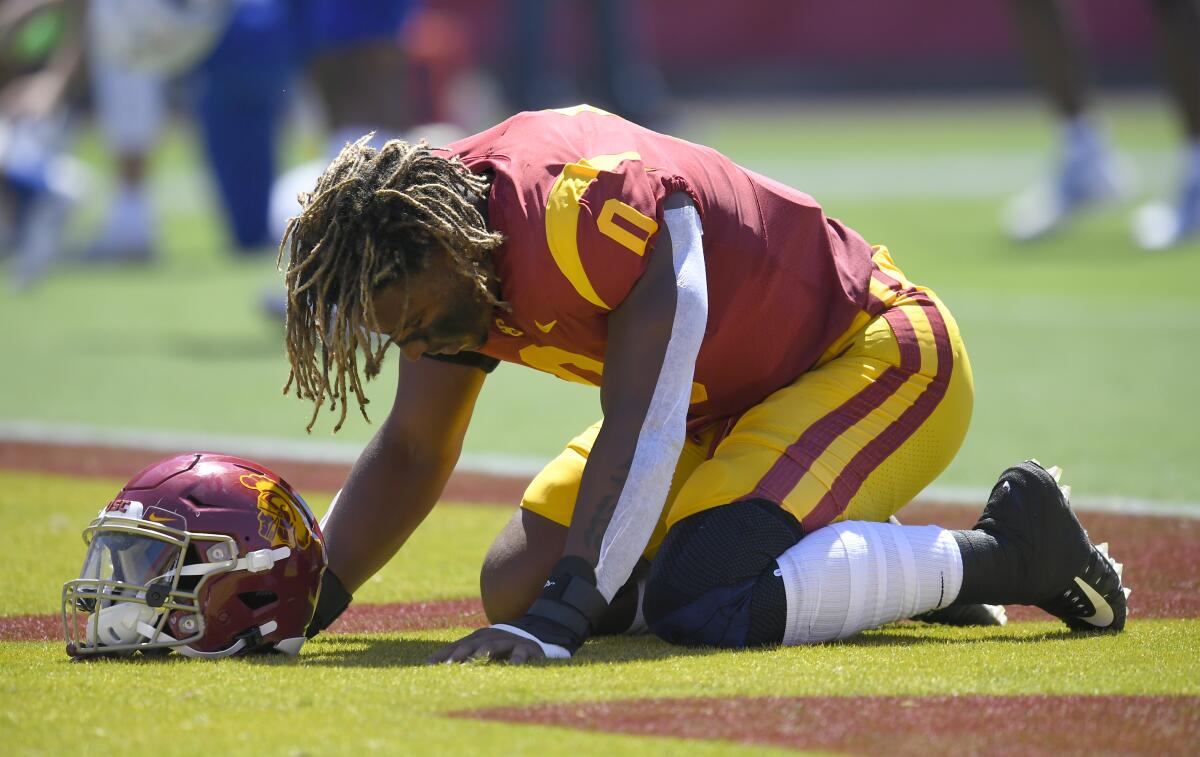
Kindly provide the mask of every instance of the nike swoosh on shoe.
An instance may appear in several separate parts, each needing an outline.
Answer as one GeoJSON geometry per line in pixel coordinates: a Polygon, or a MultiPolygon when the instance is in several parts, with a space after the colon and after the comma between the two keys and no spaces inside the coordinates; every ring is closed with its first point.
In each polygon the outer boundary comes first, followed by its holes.
{"type": "Polygon", "coordinates": [[[1091,603],[1094,609],[1090,616],[1078,616],[1078,619],[1100,628],[1110,627],[1114,619],[1114,612],[1110,604],[1096,590],[1080,577],[1075,577],[1074,580],[1091,603]]]}

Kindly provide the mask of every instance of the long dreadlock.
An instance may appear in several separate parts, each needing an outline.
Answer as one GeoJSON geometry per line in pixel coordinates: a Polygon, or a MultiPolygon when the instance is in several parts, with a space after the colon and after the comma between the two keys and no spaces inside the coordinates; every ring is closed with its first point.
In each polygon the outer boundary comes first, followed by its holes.
{"type": "MultiPolygon", "coordinates": [[[[362,349],[366,380],[376,376],[391,340],[372,338],[378,327],[372,295],[376,289],[425,268],[433,251],[441,249],[450,255],[458,272],[476,285],[479,297],[493,306],[502,305],[489,290],[483,259],[503,242],[503,235],[490,231],[474,203],[487,194],[490,179],[472,173],[456,158],[448,159],[432,154],[428,145],[391,140],[378,150],[367,145],[373,134],[346,145],[323,173],[313,192],[300,194],[301,213],[290,219],[278,252],[281,265],[286,250],[291,253],[287,269],[286,344],[291,370],[284,394],[294,386],[299,399],[311,399],[315,407],[307,428],[311,432],[325,399],[340,413],[334,432],[341,428],[347,413],[347,400],[352,392],[368,422],[357,354],[362,349]]],[[[409,293],[405,292],[403,309],[407,311],[409,293]]]]}

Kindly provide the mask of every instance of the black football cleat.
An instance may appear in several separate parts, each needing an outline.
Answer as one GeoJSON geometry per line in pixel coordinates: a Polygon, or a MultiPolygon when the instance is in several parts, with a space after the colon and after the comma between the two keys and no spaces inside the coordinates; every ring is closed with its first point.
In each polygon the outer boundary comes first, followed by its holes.
{"type": "Polygon", "coordinates": [[[1108,555],[1107,544],[1094,546],[1069,505],[1069,487],[1059,487],[1060,470],[1056,467],[1047,470],[1033,459],[1006,470],[1000,477],[975,528],[986,532],[1020,556],[1022,568],[1019,586],[1014,587],[1014,603],[1032,604],[1061,619],[1074,631],[1121,631],[1125,624],[1129,589],[1122,587],[1122,566],[1108,555]]]}

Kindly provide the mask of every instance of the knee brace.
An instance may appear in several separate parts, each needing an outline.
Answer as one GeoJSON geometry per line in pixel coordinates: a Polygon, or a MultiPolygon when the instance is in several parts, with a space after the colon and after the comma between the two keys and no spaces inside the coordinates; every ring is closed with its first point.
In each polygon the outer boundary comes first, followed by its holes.
{"type": "Polygon", "coordinates": [[[786,613],[786,596],[774,559],[796,543],[802,534],[801,525],[792,515],[773,502],[757,499],[737,502],[697,513],[675,524],[667,534],[650,570],[643,603],[643,614],[650,629],[661,638],[673,644],[717,646],[731,648],[779,643],[782,639],[786,613]]]}

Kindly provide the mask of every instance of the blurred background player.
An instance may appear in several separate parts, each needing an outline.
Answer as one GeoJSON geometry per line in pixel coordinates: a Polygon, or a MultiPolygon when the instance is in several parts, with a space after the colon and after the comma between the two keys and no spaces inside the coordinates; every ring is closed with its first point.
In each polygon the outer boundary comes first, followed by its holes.
{"type": "MultiPolygon", "coordinates": [[[[1055,231],[1080,211],[1122,199],[1132,191],[1132,177],[1126,161],[1115,152],[1105,131],[1092,114],[1091,98],[1079,31],[1062,0],[1011,0],[1026,56],[1037,81],[1060,119],[1059,154],[1050,183],[1028,190],[1013,200],[1004,211],[1004,228],[1014,238],[1026,242],[1055,231]]],[[[1186,141],[1183,150],[1181,186],[1175,203],[1155,202],[1138,209],[1133,218],[1133,237],[1145,249],[1163,249],[1200,235],[1200,7],[1195,0],[1150,0],[1158,26],[1159,42],[1171,90],[1185,130],[1186,141]]]]}
{"type": "Polygon", "coordinates": [[[67,102],[78,93],[78,73],[82,52],[80,7],[52,0],[11,0],[0,5],[0,251],[11,258],[11,285],[20,290],[36,280],[55,256],[60,245],[64,220],[82,191],[88,175],[78,162],[61,154],[70,131],[71,111],[67,102]]]}
{"type": "MultiPolygon", "coordinates": [[[[272,0],[240,3],[229,32],[200,71],[198,79],[198,116],[206,148],[239,251],[273,250],[282,231],[278,215],[294,213],[289,206],[272,211],[272,188],[276,181],[277,139],[296,79],[303,76],[316,96],[326,127],[331,155],[351,136],[375,130],[382,140],[397,135],[410,124],[403,51],[399,43],[399,34],[414,4],[409,0],[272,0]],[[271,63],[263,66],[264,52],[271,63]]],[[[297,210],[292,180],[284,179],[274,196],[288,198],[297,210]]]]}
{"type": "Polygon", "coordinates": [[[93,181],[65,151],[84,103],[83,62],[88,61],[101,132],[117,159],[119,179],[98,238],[85,254],[88,259],[148,260],[152,253],[153,233],[143,183],[146,155],[161,129],[164,109],[160,77],[185,69],[206,52],[225,25],[229,0],[194,0],[185,3],[124,0],[92,0],[86,3],[57,0],[19,0],[3,5],[0,26],[6,33],[6,62],[18,61],[16,80],[6,71],[7,96],[3,105],[4,145],[0,147],[8,186],[18,188],[12,245],[16,250],[11,282],[20,289],[33,284],[62,253],[69,210],[93,181]]]}
{"type": "Polygon", "coordinates": [[[666,108],[665,86],[660,73],[647,57],[639,35],[647,26],[646,13],[627,0],[579,0],[573,3],[553,3],[548,0],[512,0],[512,61],[511,94],[516,110],[533,110],[566,106],[585,101],[639,123],[653,125],[662,121],[666,108]],[[565,53],[551,29],[557,28],[555,12],[564,9],[585,12],[589,45],[571,47],[565,53]]]}
{"type": "MultiPolygon", "coordinates": [[[[129,10],[121,0],[91,0],[88,18],[88,62],[94,116],[102,140],[114,158],[117,185],[109,195],[99,230],[85,252],[85,259],[100,262],[147,262],[153,257],[156,243],[153,214],[145,181],[149,155],[161,136],[166,115],[166,78],[171,72],[170,60],[182,67],[190,66],[191,62],[172,55],[169,59],[151,55],[150,49],[129,39],[130,29],[122,15],[129,10]]],[[[180,34],[196,42],[201,31],[193,25],[179,29],[180,34]]]]}
{"type": "Polygon", "coordinates": [[[127,0],[93,0],[93,93],[106,141],[118,159],[119,186],[99,236],[87,256],[94,260],[142,260],[150,258],[153,220],[144,188],[145,163],[162,127],[166,84],[173,76],[186,73],[185,86],[192,98],[200,136],[236,253],[253,255],[273,248],[281,230],[271,219],[272,190],[277,178],[278,138],[294,100],[297,80],[303,76],[316,94],[336,151],[345,135],[373,129],[392,136],[408,124],[403,63],[398,33],[413,4],[407,0],[206,0],[218,25],[180,25],[171,31],[181,48],[194,51],[188,58],[139,55],[135,43],[114,51],[108,37],[136,37],[136,33],[118,27],[130,11],[127,0]]]}

